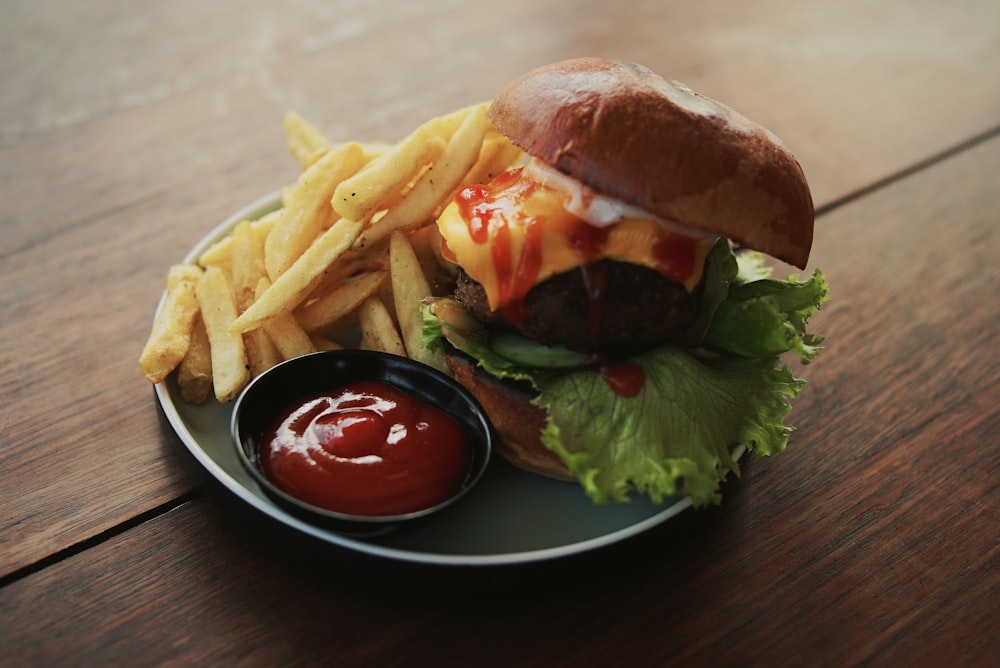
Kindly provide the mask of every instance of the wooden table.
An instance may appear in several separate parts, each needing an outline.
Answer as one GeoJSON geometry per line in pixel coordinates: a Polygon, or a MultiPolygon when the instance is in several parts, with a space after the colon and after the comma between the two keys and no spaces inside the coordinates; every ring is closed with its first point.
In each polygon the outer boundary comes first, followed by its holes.
{"type": "Polygon", "coordinates": [[[1000,6],[993,0],[940,3],[796,1],[468,2],[94,2],[6,3],[0,10],[0,379],[0,663],[12,665],[287,664],[364,665],[995,665],[1000,658],[1000,282],[1000,6]],[[687,513],[631,540],[573,558],[515,568],[419,568],[339,551],[312,550],[249,514],[186,454],[136,365],[168,267],[233,210],[293,180],[299,167],[288,157],[280,125],[285,110],[296,110],[336,139],[396,139],[430,116],[491,96],[508,80],[535,65],[579,55],[604,55],[641,62],[733,106],[780,135],[802,161],[819,210],[812,260],[830,279],[832,299],[813,323],[829,339],[790,418],[797,429],[785,454],[747,463],[720,507],[687,513]]]}

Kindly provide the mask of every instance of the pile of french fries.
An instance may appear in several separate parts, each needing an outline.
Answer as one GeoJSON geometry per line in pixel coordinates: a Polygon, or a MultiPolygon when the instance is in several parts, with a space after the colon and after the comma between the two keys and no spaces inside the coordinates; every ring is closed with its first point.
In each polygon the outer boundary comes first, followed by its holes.
{"type": "Polygon", "coordinates": [[[486,115],[486,102],[428,120],[396,144],[332,143],[296,113],[287,114],[283,126],[289,150],[303,168],[296,182],[283,188],[280,208],[256,220],[241,220],[228,235],[204,251],[195,264],[178,264],[169,268],[165,296],[140,359],[140,369],[151,383],[162,383],[174,371],[182,400],[194,404],[233,400],[251,379],[283,360],[323,349],[355,347],[403,355],[446,371],[441,355],[423,348],[420,303],[434,292],[436,277],[448,265],[440,256],[440,241],[434,221],[458,190],[467,185],[484,182],[521,161],[522,152],[496,131],[486,115]]]}

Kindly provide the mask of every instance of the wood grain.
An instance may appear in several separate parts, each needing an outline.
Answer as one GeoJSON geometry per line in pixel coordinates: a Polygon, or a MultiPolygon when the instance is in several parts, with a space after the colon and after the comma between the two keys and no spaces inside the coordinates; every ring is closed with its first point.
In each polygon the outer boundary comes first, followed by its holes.
{"type": "Polygon", "coordinates": [[[293,542],[264,540],[261,526],[214,493],[7,587],[0,598],[0,616],[12,621],[1,634],[7,644],[25,648],[31,664],[64,663],[77,651],[109,661],[250,664],[345,662],[349,665],[410,665],[413,658],[455,666],[483,660],[483,649],[503,640],[484,665],[614,664],[626,656],[635,665],[693,664],[826,665],[890,663],[986,665],[1000,650],[995,634],[987,633],[1000,619],[995,593],[1000,586],[997,497],[1000,378],[997,355],[1000,302],[995,296],[997,272],[988,262],[1000,239],[994,219],[1000,197],[989,176],[1000,169],[1000,140],[994,140],[823,218],[816,263],[825,266],[837,297],[816,319],[829,338],[827,351],[809,370],[810,383],[793,415],[798,428],[786,454],[748,463],[742,480],[727,487],[727,501],[595,557],[511,572],[410,572],[336,551],[306,554],[293,542]],[[951,242],[914,259],[912,242],[899,240],[910,228],[951,242]],[[116,611],[94,628],[85,621],[116,611]],[[45,641],[73,635],[74,644],[45,641]],[[961,209],[959,221],[940,213],[961,209]]]}
{"type": "Polygon", "coordinates": [[[561,662],[762,664],[942,663],[989,666],[1000,654],[992,629],[1000,627],[1000,504],[993,494],[1000,471],[1000,305],[997,267],[1000,154],[1000,4],[987,0],[810,3],[792,0],[585,2],[330,2],[94,2],[5,3],[0,14],[0,500],[0,641],[31,664],[73,663],[80,656],[151,662],[268,663],[340,653],[352,663],[402,664],[412,655],[494,658],[532,666],[561,662]],[[788,453],[751,463],[722,506],[598,559],[571,567],[576,580],[547,572],[502,596],[502,585],[470,606],[357,586],[352,575],[322,578],[277,546],[242,535],[199,471],[190,469],[136,364],[169,266],[229,213],[295,178],[279,127],[284,111],[296,109],[335,139],[396,139],[429,116],[484,98],[530,67],[562,58],[596,54],[637,61],[730,104],[781,136],[803,163],[821,211],[813,259],[831,281],[832,299],[815,323],[829,337],[827,353],[805,372],[810,382],[791,416],[796,427],[788,453]]]}

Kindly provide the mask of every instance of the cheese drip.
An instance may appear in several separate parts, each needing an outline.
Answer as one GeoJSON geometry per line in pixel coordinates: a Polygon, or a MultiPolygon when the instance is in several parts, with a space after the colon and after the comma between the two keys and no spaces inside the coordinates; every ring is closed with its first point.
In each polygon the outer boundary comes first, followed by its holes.
{"type": "Polygon", "coordinates": [[[498,310],[520,300],[535,285],[556,274],[606,258],[646,266],[693,291],[701,279],[705,258],[718,237],[665,222],[635,207],[597,194],[577,181],[533,160],[524,167],[506,172],[487,185],[471,186],[461,191],[436,221],[445,245],[444,254],[482,285],[491,309],[498,310]]]}

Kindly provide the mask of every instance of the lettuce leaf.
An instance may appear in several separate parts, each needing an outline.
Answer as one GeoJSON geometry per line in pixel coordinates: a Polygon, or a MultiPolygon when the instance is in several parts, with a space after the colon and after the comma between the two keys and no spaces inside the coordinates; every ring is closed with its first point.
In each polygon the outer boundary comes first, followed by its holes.
{"type": "Polygon", "coordinates": [[[562,458],[587,493],[596,503],[626,502],[634,492],[658,502],[673,496],[688,496],[696,506],[720,502],[720,484],[728,473],[740,474],[729,449],[742,443],[761,456],[783,451],[792,428],[784,424],[794,398],[804,385],[782,361],[782,353],[791,352],[805,363],[817,357],[823,338],[805,331],[808,319],[827,297],[827,284],[818,269],[808,281],[773,280],[759,253],[732,254],[727,245],[712,252],[723,265],[729,294],[718,306],[708,332],[697,348],[664,346],[628,361],[641,367],[646,377],[642,391],[635,397],[622,397],[605,382],[599,368],[556,373],[519,366],[491,351],[486,332],[440,321],[425,307],[425,339],[429,345],[440,345],[442,335],[454,346],[478,360],[480,366],[497,377],[527,380],[539,391],[535,401],[549,416],[542,437],[543,443],[562,458]]]}
{"type": "Polygon", "coordinates": [[[706,347],[752,358],[768,358],[788,352],[796,354],[803,363],[810,363],[820,352],[824,337],[806,332],[807,322],[828,298],[828,287],[821,271],[817,269],[808,281],[801,282],[794,276],[786,280],[774,280],[766,277],[770,274],[758,253],[742,253],[738,256],[739,272],[732,280],[727,298],[717,307],[712,322],[702,343],[706,347]]]}
{"type": "Polygon", "coordinates": [[[786,367],[776,368],[772,361],[731,356],[701,359],[679,348],[665,347],[631,360],[643,368],[647,378],[642,392],[634,398],[622,397],[609,387],[597,370],[586,370],[540,380],[537,403],[548,411],[549,419],[542,441],[561,457],[596,503],[627,501],[632,490],[649,496],[655,503],[674,495],[689,496],[695,505],[720,502],[719,487],[727,472],[739,473],[729,449],[732,444],[752,444],[760,454],[772,454],[784,450],[790,429],[782,423],[804,381],[795,379],[786,367]]]}

